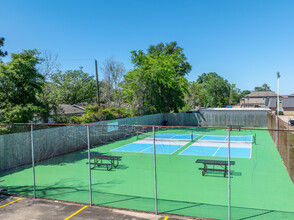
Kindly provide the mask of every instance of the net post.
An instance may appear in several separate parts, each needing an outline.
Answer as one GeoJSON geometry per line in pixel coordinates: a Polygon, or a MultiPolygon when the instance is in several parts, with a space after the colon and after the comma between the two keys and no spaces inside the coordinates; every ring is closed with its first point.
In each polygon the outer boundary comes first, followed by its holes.
{"type": "Polygon", "coordinates": [[[156,215],[158,215],[158,211],[157,196],[157,182],[156,167],[156,154],[155,139],[155,130],[153,125],[152,129],[153,133],[153,143],[154,155],[153,153],[154,157],[154,179],[155,183],[154,181],[155,186],[154,184],[155,188],[155,205],[156,215]]]}
{"type": "Polygon", "coordinates": [[[92,196],[91,181],[91,163],[90,165],[91,160],[90,147],[90,138],[89,125],[86,125],[87,133],[87,142],[88,152],[88,156],[89,172],[89,192],[90,202],[90,206],[92,206],[92,196]]]}
{"type": "Polygon", "coordinates": [[[228,220],[232,219],[231,218],[231,195],[230,188],[231,190],[230,181],[230,127],[228,127],[228,220]]]}
{"type": "Polygon", "coordinates": [[[36,192],[35,177],[35,165],[34,150],[34,143],[33,138],[34,140],[33,131],[33,124],[31,124],[31,133],[30,131],[31,135],[31,147],[32,157],[32,161],[33,177],[33,183],[34,195],[34,199],[36,199],[36,192]]]}
{"type": "Polygon", "coordinates": [[[193,131],[192,129],[191,138],[191,142],[193,142],[193,131]]]}

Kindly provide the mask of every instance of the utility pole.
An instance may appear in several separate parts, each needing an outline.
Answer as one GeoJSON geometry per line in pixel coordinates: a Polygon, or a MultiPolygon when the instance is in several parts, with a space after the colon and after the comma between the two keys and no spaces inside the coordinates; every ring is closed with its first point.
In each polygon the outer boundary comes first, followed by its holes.
{"type": "Polygon", "coordinates": [[[96,82],[97,96],[97,103],[100,107],[100,96],[99,87],[98,72],[97,65],[97,61],[95,58],[95,64],[96,78],[96,82]]]}

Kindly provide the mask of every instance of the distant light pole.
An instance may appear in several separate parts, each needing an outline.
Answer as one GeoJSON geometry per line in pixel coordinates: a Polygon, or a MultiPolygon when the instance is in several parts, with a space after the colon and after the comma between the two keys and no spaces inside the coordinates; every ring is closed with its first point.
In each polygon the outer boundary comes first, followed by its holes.
{"type": "Polygon", "coordinates": [[[279,82],[280,74],[281,73],[277,72],[277,105],[276,109],[277,107],[276,112],[276,135],[275,142],[277,148],[278,131],[277,133],[278,126],[278,122],[279,108],[279,82]]]}

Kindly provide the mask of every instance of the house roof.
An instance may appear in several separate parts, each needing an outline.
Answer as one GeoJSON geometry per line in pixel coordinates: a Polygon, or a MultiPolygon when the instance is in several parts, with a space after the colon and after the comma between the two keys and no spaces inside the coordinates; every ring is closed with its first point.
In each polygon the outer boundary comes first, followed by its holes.
{"type": "Polygon", "coordinates": [[[283,99],[283,105],[282,103],[283,108],[286,107],[294,107],[294,97],[292,98],[283,99]]]}
{"type": "Polygon", "coordinates": [[[267,103],[267,107],[272,108],[276,108],[277,106],[277,101],[276,100],[278,99],[274,98],[269,98],[268,102],[267,103]]]}
{"type": "MultiPolygon", "coordinates": [[[[280,106],[284,108],[287,107],[285,108],[290,107],[294,107],[294,97],[290,98],[285,98],[281,99],[281,103],[280,106]]],[[[272,108],[276,108],[277,106],[277,99],[275,98],[270,98],[267,104],[267,107],[272,108]]]]}
{"type": "Polygon", "coordinates": [[[274,97],[278,95],[273,91],[254,91],[249,94],[244,97],[274,97]]]}
{"type": "Polygon", "coordinates": [[[60,106],[62,109],[64,113],[64,114],[68,115],[66,114],[82,114],[86,112],[85,110],[81,109],[81,108],[74,105],[62,104],[60,106]]]}

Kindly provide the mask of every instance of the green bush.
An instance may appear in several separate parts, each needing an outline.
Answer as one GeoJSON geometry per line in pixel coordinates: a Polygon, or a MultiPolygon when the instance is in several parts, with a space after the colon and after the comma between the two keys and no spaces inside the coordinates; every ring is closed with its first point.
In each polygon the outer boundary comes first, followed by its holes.
{"type": "Polygon", "coordinates": [[[6,134],[13,133],[12,130],[7,127],[2,127],[4,128],[0,128],[0,135],[6,134]]]}
{"type": "Polygon", "coordinates": [[[73,116],[69,119],[69,123],[74,124],[80,124],[81,122],[81,117],[73,116]]]}
{"type": "Polygon", "coordinates": [[[69,122],[73,124],[88,123],[100,121],[117,119],[122,118],[131,117],[132,115],[130,112],[130,110],[124,107],[111,107],[107,108],[102,106],[96,106],[98,105],[94,106],[87,106],[86,109],[86,113],[82,116],[81,117],[73,116],[69,119],[69,122]]]}

